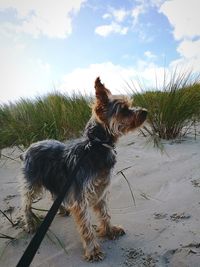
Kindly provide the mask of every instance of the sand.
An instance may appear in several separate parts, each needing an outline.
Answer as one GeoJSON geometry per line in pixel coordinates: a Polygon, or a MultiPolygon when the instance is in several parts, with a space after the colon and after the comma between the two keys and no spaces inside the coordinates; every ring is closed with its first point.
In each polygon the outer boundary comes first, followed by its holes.
{"type": "MultiPolygon", "coordinates": [[[[97,266],[101,267],[150,266],[164,266],[183,267],[188,266],[195,267],[200,266],[200,136],[195,140],[193,136],[189,136],[181,142],[164,141],[165,152],[162,154],[151,145],[145,145],[145,138],[135,133],[122,138],[117,147],[117,163],[113,173],[110,198],[110,209],[113,223],[122,225],[126,231],[126,235],[115,241],[98,240],[107,256],[101,263],[89,263],[84,261],[82,255],[83,251],[79,235],[74,224],[73,218],[56,216],[32,263],[31,266],[54,266],[59,267],[63,266],[74,267],[97,266]],[[123,173],[130,182],[135,199],[134,203],[127,183],[119,171],[125,169],[123,173]],[[63,244],[61,246],[56,238],[63,244]]],[[[6,213],[18,225],[14,226],[1,214],[0,218],[0,235],[5,234],[17,239],[13,241],[6,239],[0,238],[0,267],[11,267],[16,265],[32,236],[24,232],[21,227],[20,195],[18,189],[18,180],[20,176],[20,162],[8,160],[2,155],[0,163],[0,209],[6,213]]],[[[45,199],[35,203],[34,207],[48,209],[52,203],[47,193],[45,199]]],[[[14,158],[19,155],[19,150],[8,149],[1,152],[14,158]]],[[[45,212],[35,211],[39,215],[45,216],[45,212]]],[[[94,216],[92,224],[96,224],[94,216]]]]}

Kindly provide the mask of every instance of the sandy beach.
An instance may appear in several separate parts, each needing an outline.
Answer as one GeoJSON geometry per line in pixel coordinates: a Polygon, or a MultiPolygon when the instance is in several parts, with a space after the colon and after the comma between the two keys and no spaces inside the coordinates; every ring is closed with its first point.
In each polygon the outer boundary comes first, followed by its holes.
{"type": "MultiPolygon", "coordinates": [[[[35,267],[45,267],[49,266],[64,267],[84,267],[88,266],[111,267],[128,267],[132,266],[143,267],[163,266],[184,267],[200,267],[200,135],[195,140],[193,136],[188,136],[181,142],[164,141],[165,152],[163,154],[151,145],[146,145],[145,138],[135,133],[122,138],[117,147],[117,163],[114,169],[110,191],[110,208],[113,224],[121,224],[126,231],[126,235],[115,241],[99,240],[106,257],[102,262],[94,263],[89,263],[83,260],[82,245],[72,217],[56,216],[31,265],[35,267]],[[135,205],[128,184],[119,171],[121,170],[130,183],[135,200],[135,205]]],[[[0,233],[17,239],[0,238],[0,266],[12,267],[16,265],[32,236],[23,231],[21,222],[20,199],[18,181],[21,174],[19,156],[20,150],[7,149],[2,151],[2,156],[0,162],[0,209],[17,225],[13,226],[4,215],[0,215],[0,233]],[[3,154],[17,159],[15,161],[6,159],[3,154]]],[[[45,194],[45,198],[34,204],[34,208],[48,209],[52,203],[49,194],[45,194]]],[[[45,212],[34,210],[37,215],[45,216],[45,212]]],[[[92,217],[94,229],[97,221],[92,217]]]]}

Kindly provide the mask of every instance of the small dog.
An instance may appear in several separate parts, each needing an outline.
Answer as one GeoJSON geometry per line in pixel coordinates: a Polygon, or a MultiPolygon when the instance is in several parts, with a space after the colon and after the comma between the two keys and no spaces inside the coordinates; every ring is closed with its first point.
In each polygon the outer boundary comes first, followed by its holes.
{"type": "Polygon", "coordinates": [[[97,232],[98,236],[114,239],[126,233],[121,226],[112,226],[107,204],[108,189],[111,177],[111,172],[116,162],[115,144],[119,137],[141,126],[146,119],[147,115],[147,110],[140,108],[131,108],[130,102],[127,98],[114,96],[101,82],[99,76],[95,81],[95,87],[96,97],[95,102],[92,108],[92,114],[91,118],[86,126],[83,138],[66,144],[53,140],[47,140],[38,142],[31,145],[23,155],[23,171],[24,175],[21,188],[22,200],[22,209],[24,213],[26,227],[29,232],[35,232],[37,225],[34,214],[31,209],[32,201],[42,192],[43,188],[49,190],[54,198],[59,195],[68,177],[69,173],[73,170],[77,163],[81,154],[86,150],[88,151],[85,157],[81,158],[80,167],[73,179],[73,183],[61,206],[60,209],[62,213],[64,208],[73,216],[79,230],[83,245],[85,259],[89,261],[95,261],[102,260],[104,255],[95,237],[89,214],[89,206],[93,209],[97,216],[100,223],[97,232]]]}

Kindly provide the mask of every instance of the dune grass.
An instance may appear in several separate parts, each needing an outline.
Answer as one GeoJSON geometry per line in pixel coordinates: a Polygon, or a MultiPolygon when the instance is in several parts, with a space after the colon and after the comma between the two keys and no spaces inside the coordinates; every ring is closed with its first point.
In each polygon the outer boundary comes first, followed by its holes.
{"type": "MultiPolygon", "coordinates": [[[[34,100],[26,99],[22,99],[16,103],[12,103],[0,106],[0,150],[7,147],[14,146],[22,146],[27,147],[32,143],[40,140],[49,139],[56,139],[61,141],[80,136],[91,113],[89,105],[93,99],[80,95],[76,95],[70,96],[58,93],[54,93],[39,97],[34,100]]],[[[143,133],[150,135],[156,144],[161,139],[173,139],[180,138],[187,134],[188,132],[195,123],[200,121],[200,84],[197,78],[193,78],[191,73],[178,74],[173,72],[167,84],[165,79],[162,88],[151,90],[142,90],[138,92],[133,87],[129,86],[133,93],[134,105],[146,108],[148,109],[148,127],[144,128],[143,133]]]]}
{"type": "Polygon", "coordinates": [[[155,138],[168,139],[166,140],[180,138],[186,135],[191,128],[200,118],[200,84],[197,79],[191,79],[191,74],[173,75],[168,83],[162,86],[164,87],[159,90],[155,90],[145,91],[139,93],[134,91],[134,104],[148,109],[148,122],[150,128],[146,128],[146,132],[155,138]]]}
{"type": "Polygon", "coordinates": [[[23,99],[14,104],[4,105],[0,106],[0,123],[1,127],[0,134],[0,149],[10,146],[18,146],[22,145],[25,147],[29,146],[33,142],[45,139],[56,139],[62,141],[70,138],[79,136],[90,116],[90,109],[89,105],[90,99],[87,98],[80,95],[68,96],[57,93],[53,94],[50,94],[44,97],[39,97],[35,100],[23,99]]]}

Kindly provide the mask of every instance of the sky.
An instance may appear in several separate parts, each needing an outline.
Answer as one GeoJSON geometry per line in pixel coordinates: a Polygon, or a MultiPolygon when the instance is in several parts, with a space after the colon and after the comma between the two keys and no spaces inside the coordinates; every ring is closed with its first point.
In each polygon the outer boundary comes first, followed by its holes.
{"type": "Polygon", "coordinates": [[[127,84],[137,86],[138,81],[147,88],[153,87],[163,82],[164,73],[169,75],[176,68],[183,70],[190,70],[200,73],[200,20],[199,16],[200,0],[83,0],[0,0],[0,103],[14,102],[21,98],[32,98],[56,91],[68,94],[76,93],[89,94],[94,94],[94,80],[99,75],[102,81],[113,93],[118,94],[127,92],[127,84]]]}

